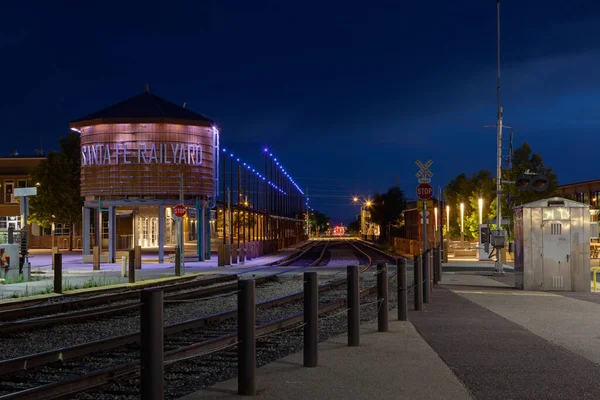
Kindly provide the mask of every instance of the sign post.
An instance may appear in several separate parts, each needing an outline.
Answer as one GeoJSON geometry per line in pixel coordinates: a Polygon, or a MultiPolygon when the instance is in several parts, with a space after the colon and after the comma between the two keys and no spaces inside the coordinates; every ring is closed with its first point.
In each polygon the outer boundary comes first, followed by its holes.
{"type": "Polygon", "coordinates": [[[173,208],[173,212],[178,225],[177,234],[177,246],[176,267],[176,275],[180,276],[184,274],[184,254],[183,249],[184,243],[182,230],[183,226],[183,219],[186,213],[186,207],[182,204],[178,204],[173,208]],[[177,258],[180,261],[177,264],[177,258]]]}
{"type": "MultiPolygon", "coordinates": [[[[429,160],[424,164],[417,160],[416,164],[420,169],[416,175],[418,179],[419,183],[416,190],[418,198],[425,201],[432,197],[433,193],[433,189],[430,184],[433,173],[428,168],[433,164],[433,160],[429,160]]],[[[427,202],[423,201],[423,210],[421,214],[423,223],[423,254],[428,249],[427,234],[427,223],[428,219],[427,202]]]]}
{"type": "Polygon", "coordinates": [[[28,225],[27,218],[29,210],[28,197],[37,195],[37,187],[27,187],[25,188],[18,188],[14,190],[14,195],[21,198],[20,203],[20,210],[23,217],[22,222],[22,226],[21,241],[20,245],[21,259],[19,263],[19,274],[25,273],[25,280],[29,281],[30,275],[30,267],[28,257],[28,231],[27,227],[28,225]]]}

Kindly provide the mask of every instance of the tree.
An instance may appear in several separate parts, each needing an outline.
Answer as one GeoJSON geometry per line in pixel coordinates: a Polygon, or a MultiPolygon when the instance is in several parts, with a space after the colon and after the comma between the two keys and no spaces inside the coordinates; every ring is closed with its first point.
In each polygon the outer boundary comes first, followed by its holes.
{"type": "Polygon", "coordinates": [[[361,225],[359,220],[354,220],[349,224],[347,229],[349,233],[357,233],[360,231],[361,225]]]}
{"type": "Polygon", "coordinates": [[[380,226],[380,232],[382,237],[387,238],[388,233],[387,226],[393,226],[400,225],[402,221],[402,213],[406,208],[406,201],[403,191],[397,186],[389,188],[387,192],[383,194],[375,194],[372,204],[370,208],[372,221],[380,226]]]}
{"type": "Polygon", "coordinates": [[[79,135],[73,132],[59,139],[60,151],[48,153],[47,159],[38,164],[32,173],[32,181],[38,185],[37,195],[30,198],[31,220],[43,227],[48,227],[54,222],[70,226],[70,239],[69,250],[73,250],[73,225],[81,223],[83,202],[80,192],[80,140],[79,135]]]}
{"type": "Polygon", "coordinates": [[[316,210],[310,212],[309,217],[309,224],[312,230],[316,232],[322,232],[328,230],[328,223],[331,218],[320,212],[316,210]]]}
{"type": "MultiPolygon", "coordinates": [[[[503,193],[510,193],[511,202],[516,205],[520,204],[524,204],[553,196],[558,186],[558,180],[551,167],[545,165],[539,153],[534,153],[528,143],[524,142],[519,148],[514,151],[512,169],[503,170],[504,180],[514,181],[527,171],[545,176],[548,180],[549,184],[546,190],[542,192],[537,192],[533,190],[523,191],[519,191],[514,184],[507,184],[503,185],[503,193]]],[[[502,209],[510,210],[509,204],[505,204],[502,209]]]]}
{"type": "MultiPolygon", "coordinates": [[[[495,178],[489,170],[481,170],[470,177],[463,173],[459,175],[446,186],[444,196],[451,210],[450,227],[450,237],[458,237],[460,233],[460,204],[464,203],[465,215],[464,223],[465,227],[464,233],[466,239],[471,239],[477,237],[479,220],[478,211],[478,199],[483,198],[483,210],[482,223],[496,218],[496,186],[495,178]]],[[[549,181],[548,189],[541,193],[532,190],[524,192],[518,190],[514,183],[506,183],[502,185],[503,198],[502,209],[503,219],[508,219],[512,222],[513,214],[512,207],[516,204],[522,204],[552,196],[558,185],[557,176],[553,173],[552,168],[545,165],[540,154],[532,152],[531,148],[526,142],[514,151],[512,169],[503,169],[503,181],[515,181],[517,177],[528,171],[546,176],[549,181]]]]}
{"type": "Polygon", "coordinates": [[[460,211],[460,203],[464,204],[464,235],[466,239],[472,239],[478,236],[479,214],[478,205],[480,197],[483,201],[483,211],[482,219],[484,222],[489,219],[486,205],[488,205],[492,202],[495,190],[494,178],[489,170],[483,169],[469,177],[463,173],[459,175],[446,186],[444,193],[446,204],[450,206],[451,211],[450,218],[450,237],[456,237],[460,236],[460,224],[461,220],[460,211]]]}

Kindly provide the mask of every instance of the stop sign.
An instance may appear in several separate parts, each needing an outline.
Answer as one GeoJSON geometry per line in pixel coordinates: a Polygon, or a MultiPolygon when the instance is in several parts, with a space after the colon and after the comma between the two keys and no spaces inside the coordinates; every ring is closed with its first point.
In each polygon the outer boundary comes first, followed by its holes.
{"type": "Polygon", "coordinates": [[[431,185],[426,183],[422,183],[417,186],[417,196],[422,200],[426,200],[432,197],[433,193],[433,189],[431,185]]]}
{"type": "Polygon", "coordinates": [[[175,216],[181,218],[185,216],[186,212],[186,208],[184,205],[180,204],[176,205],[173,210],[175,216]]]}

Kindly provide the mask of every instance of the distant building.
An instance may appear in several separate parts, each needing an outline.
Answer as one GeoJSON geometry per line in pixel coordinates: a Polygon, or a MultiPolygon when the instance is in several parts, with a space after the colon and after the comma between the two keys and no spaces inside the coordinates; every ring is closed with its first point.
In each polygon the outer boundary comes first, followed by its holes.
{"type": "Polygon", "coordinates": [[[600,230],[598,225],[600,214],[600,179],[595,180],[586,181],[568,184],[558,186],[556,193],[557,196],[576,201],[590,205],[590,218],[592,223],[590,227],[590,238],[597,239],[600,235],[600,230]]]}
{"type": "Polygon", "coordinates": [[[46,157],[40,156],[10,156],[8,157],[0,157],[0,185],[1,189],[0,202],[0,231],[8,229],[9,226],[17,229],[21,229],[20,212],[20,207],[18,199],[14,194],[14,189],[26,187],[36,184],[30,181],[30,176],[35,167],[46,157]]]}
{"type": "Polygon", "coordinates": [[[557,196],[587,204],[594,206],[600,205],[599,194],[600,196],[600,179],[593,180],[567,184],[558,186],[556,193],[557,196]]]}

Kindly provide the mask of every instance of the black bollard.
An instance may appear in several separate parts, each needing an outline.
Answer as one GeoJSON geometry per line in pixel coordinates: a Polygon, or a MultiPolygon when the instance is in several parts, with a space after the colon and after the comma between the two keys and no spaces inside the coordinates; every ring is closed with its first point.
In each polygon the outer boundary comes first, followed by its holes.
{"type": "Polygon", "coordinates": [[[415,289],[414,298],[414,310],[421,310],[423,303],[423,286],[422,256],[420,255],[414,257],[414,291],[415,289]]]}
{"type": "Polygon", "coordinates": [[[56,253],[53,255],[54,265],[54,293],[62,294],[62,253],[56,253]]]}
{"type": "Polygon", "coordinates": [[[398,293],[398,320],[402,321],[406,321],[408,316],[407,297],[407,263],[406,259],[397,259],[397,265],[398,283],[397,287],[398,293]]]}
{"type": "Polygon", "coordinates": [[[318,342],[318,279],[317,272],[305,272],[304,275],[304,357],[304,367],[316,367],[318,362],[318,352],[317,348],[318,342]]]}
{"type": "Polygon", "coordinates": [[[256,319],[255,292],[255,284],[254,280],[240,280],[238,283],[238,352],[238,395],[245,395],[254,396],[256,392],[256,333],[255,329],[256,319]]]}
{"type": "Polygon", "coordinates": [[[377,263],[377,296],[378,304],[377,302],[378,312],[378,332],[388,332],[389,328],[388,317],[388,271],[387,264],[383,263],[377,263]]]}
{"type": "Polygon", "coordinates": [[[423,274],[422,278],[423,298],[423,303],[428,305],[429,301],[430,295],[429,271],[429,265],[430,255],[429,257],[430,251],[426,250],[422,256],[422,274],[423,274]]]}
{"type": "Polygon", "coordinates": [[[152,289],[146,289],[141,291],[141,396],[142,400],[160,400],[164,399],[164,336],[163,295],[162,290],[152,289]]]}
{"type": "Polygon", "coordinates": [[[437,267],[439,256],[439,247],[434,247],[433,250],[433,282],[434,284],[438,284],[439,280],[438,267],[437,267]]]}
{"type": "Polygon", "coordinates": [[[128,282],[130,283],[135,283],[135,250],[129,250],[129,261],[128,282]]]}
{"type": "Polygon", "coordinates": [[[359,346],[360,340],[360,303],[359,280],[359,266],[347,266],[347,291],[348,325],[348,346],[359,346]]]}

